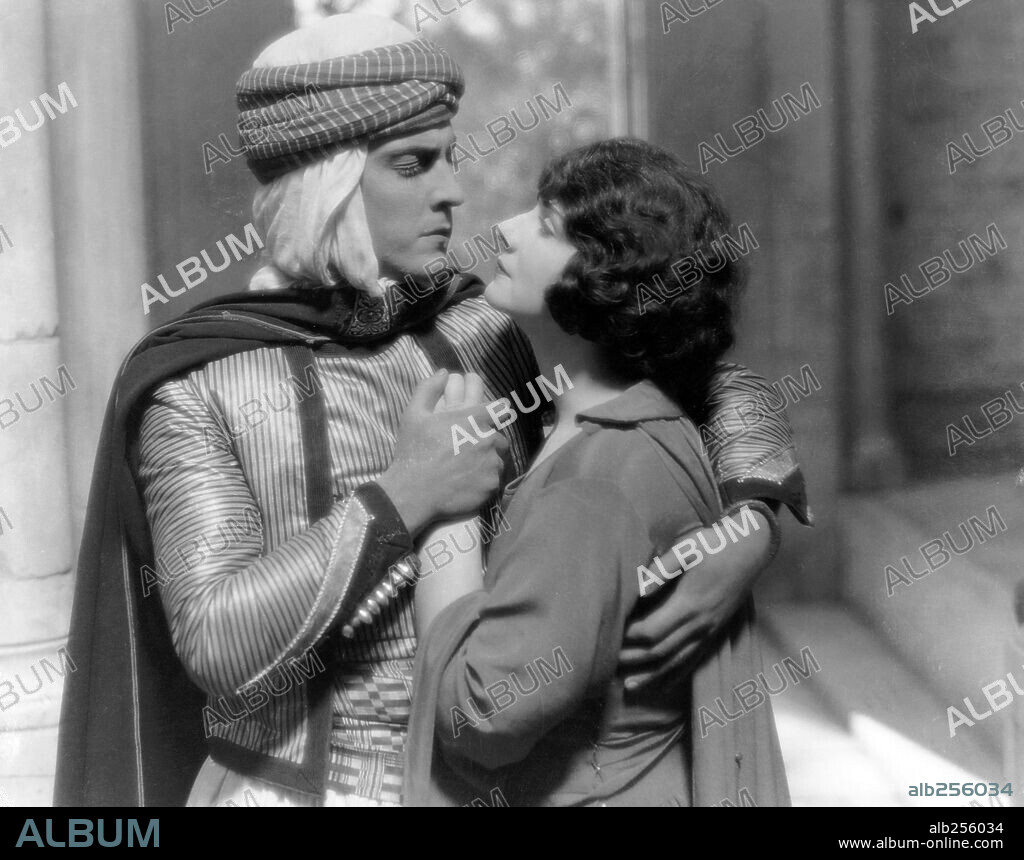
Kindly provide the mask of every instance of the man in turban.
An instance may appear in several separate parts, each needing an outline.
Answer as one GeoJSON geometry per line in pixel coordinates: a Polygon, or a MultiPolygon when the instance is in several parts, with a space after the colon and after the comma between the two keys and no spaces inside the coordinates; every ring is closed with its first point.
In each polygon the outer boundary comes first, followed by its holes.
{"type": "MultiPolygon", "coordinates": [[[[450,162],[454,138],[450,123],[464,88],[461,72],[449,54],[390,21],[365,15],[340,15],[276,40],[238,81],[239,131],[249,164],[261,184],[254,201],[255,224],[266,245],[266,261],[245,292],[206,303],[147,335],[130,353],[115,384],[101,438],[80,559],[69,647],[82,669],[68,677],[63,708],[55,800],[63,805],[213,805],[254,796],[259,804],[389,805],[399,803],[415,641],[410,587],[419,565],[414,542],[430,523],[485,510],[502,483],[522,473],[541,438],[540,412],[529,414],[473,445],[452,451],[451,423],[495,425],[483,406],[434,415],[448,371],[479,373],[488,401],[507,395],[539,376],[528,346],[512,322],[480,300],[479,279],[437,269],[451,234],[453,209],[463,201],[450,162]]],[[[695,651],[694,637],[723,625],[768,555],[767,541],[732,555],[734,596],[711,595],[703,615],[669,601],[644,632],[679,658],[695,651]]],[[[803,513],[802,486],[783,417],[773,416],[775,451],[749,456],[761,465],[744,471],[722,455],[717,465],[726,491],[753,477],[759,496],[785,501],[803,513]]]]}

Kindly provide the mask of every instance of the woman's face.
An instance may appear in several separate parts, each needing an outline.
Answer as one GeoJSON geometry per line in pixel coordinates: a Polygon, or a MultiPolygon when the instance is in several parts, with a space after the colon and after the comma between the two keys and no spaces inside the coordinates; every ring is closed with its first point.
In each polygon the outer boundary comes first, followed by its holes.
{"type": "Polygon", "coordinates": [[[539,202],[534,208],[500,224],[499,228],[507,243],[509,249],[498,257],[495,277],[486,289],[484,297],[493,306],[518,319],[545,316],[548,312],[544,297],[547,289],[558,280],[576,249],[565,236],[562,217],[555,204],[550,206],[539,202]]]}

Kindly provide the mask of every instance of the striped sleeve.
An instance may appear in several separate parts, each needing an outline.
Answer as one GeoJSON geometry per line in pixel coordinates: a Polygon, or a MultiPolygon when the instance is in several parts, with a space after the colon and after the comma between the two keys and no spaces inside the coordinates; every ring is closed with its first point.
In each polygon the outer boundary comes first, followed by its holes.
{"type": "Polygon", "coordinates": [[[709,415],[707,423],[699,428],[718,483],[728,504],[748,499],[762,499],[777,507],[780,502],[786,505],[801,523],[812,525],[813,516],[808,506],[803,472],[797,459],[792,430],[786,411],[786,399],[779,384],[771,387],[765,379],[740,365],[721,363],[713,378],[708,397],[709,415]]]}
{"type": "Polygon", "coordinates": [[[230,695],[257,681],[283,663],[301,656],[329,630],[342,608],[360,596],[347,593],[360,565],[372,565],[382,573],[412,547],[412,541],[396,510],[376,483],[365,484],[334,503],[324,518],[265,553],[263,517],[225,431],[186,379],[167,382],[154,393],[143,415],[139,437],[137,478],[142,491],[153,540],[157,585],[178,655],[195,682],[211,695],[230,695]]]}

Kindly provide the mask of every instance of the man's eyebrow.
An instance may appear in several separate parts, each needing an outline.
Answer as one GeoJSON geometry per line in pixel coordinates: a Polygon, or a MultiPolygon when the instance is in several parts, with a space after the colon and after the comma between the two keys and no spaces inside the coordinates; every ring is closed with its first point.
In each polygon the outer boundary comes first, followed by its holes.
{"type": "Polygon", "coordinates": [[[443,150],[440,146],[417,145],[411,145],[400,147],[387,153],[388,158],[392,158],[410,155],[414,155],[418,157],[427,157],[437,155],[443,150]]]}

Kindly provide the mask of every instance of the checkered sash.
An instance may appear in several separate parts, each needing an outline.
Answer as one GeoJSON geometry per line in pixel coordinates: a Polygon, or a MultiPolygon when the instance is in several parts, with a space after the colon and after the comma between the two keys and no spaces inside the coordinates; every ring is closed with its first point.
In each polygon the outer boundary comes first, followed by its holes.
{"type": "Polygon", "coordinates": [[[250,167],[261,182],[267,182],[293,168],[323,156],[339,143],[423,130],[451,118],[457,112],[458,101],[464,90],[464,80],[459,66],[445,50],[427,40],[421,39],[312,63],[249,69],[236,84],[240,139],[250,167]]]}

